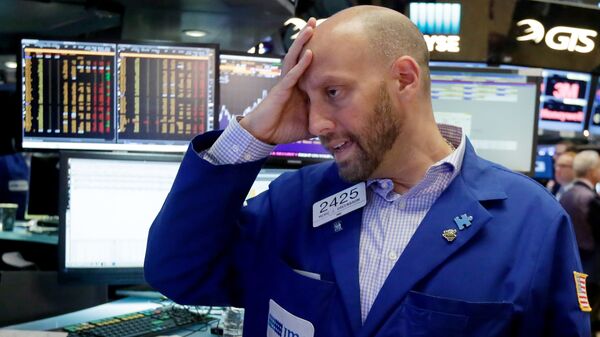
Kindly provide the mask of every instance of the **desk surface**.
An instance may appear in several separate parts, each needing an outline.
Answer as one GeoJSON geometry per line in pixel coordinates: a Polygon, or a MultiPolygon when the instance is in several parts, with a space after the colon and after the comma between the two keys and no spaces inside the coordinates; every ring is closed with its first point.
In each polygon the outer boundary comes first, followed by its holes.
{"type": "Polygon", "coordinates": [[[29,242],[33,242],[46,244],[57,245],[58,243],[58,236],[56,231],[51,234],[41,234],[33,233],[29,232],[27,228],[22,226],[25,222],[19,221],[15,225],[13,231],[0,231],[0,240],[8,240],[29,242]]]}
{"type": "MultiPolygon", "coordinates": [[[[24,330],[32,330],[36,331],[43,330],[51,330],[66,326],[129,313],[157,308],[162,306],[153,299],[130,297],[123,299],[82,310],[66,314],[44,319],[5,327],[1,329],[24,330]]],[[[174,332],[169,333],[168,335],[183,335],[191,337],[209,337],[214,336],[208,331],[193,331],[201,327],[191,326],[184,329],[174,332]]]]}

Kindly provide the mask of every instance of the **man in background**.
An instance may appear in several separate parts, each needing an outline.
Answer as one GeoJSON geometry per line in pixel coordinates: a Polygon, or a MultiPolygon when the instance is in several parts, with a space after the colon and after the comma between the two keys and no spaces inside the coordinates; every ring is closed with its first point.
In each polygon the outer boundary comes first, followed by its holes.
{"type": "Polygon", "coordinates": [[[554,170],[554,177],[555,184],[551,187],[551,192],[558,200],[564,192],[569,189],[571,184],[575,178],[573,167],[573,161],[577,153],[573,151],[567,151],[555,157],[554,170]]]}

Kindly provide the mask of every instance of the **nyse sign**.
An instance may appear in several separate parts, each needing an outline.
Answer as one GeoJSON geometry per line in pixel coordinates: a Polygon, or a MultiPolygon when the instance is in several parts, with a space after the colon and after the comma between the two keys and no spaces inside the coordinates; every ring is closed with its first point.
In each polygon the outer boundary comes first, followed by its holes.
{"type": "Polygon", "coordinates": [[[563,26],[557,26],[550,29],[546,32],[543,24],[536,20],[532,19],[526,19],[517,22],[517,27],[526,26],[524,31],[525,35],[519,36],[515,39],[519,41],[532,41],[538,44],[543,40],[548,47],[555,50],[583,53],[590,53],[595,47],[594,38],[599,34],[594,30],[563,26]]]}
{"type": "Polygon", "coordinates": [[[460,48],[459,44],[460,40],[460,36],[456,35],[423,35],[426,42],[429,52],[434,52],[432,51],[441,52],[445,52],[456,53],[460,52],[460,48]]]}

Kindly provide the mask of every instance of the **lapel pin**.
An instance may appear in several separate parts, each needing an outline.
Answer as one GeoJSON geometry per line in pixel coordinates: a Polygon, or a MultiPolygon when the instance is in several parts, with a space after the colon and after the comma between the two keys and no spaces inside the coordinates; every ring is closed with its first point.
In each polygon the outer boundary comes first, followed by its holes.
{"type": "Polygon", "coordinates": [[[455,229],[448,229],[443,231],[442,236],[449,242],[453,242],[454,240],[457,236],[457,230],[455,229]]]}
{"type": "Polygon", "coordinates": [[[458,216],[454,218],[454,222],[455,222],[459,230],[462,230],[466,228],[471,226],[471,223],[473,219],[473,217],[464,213],[466,214],[462,214],[460,217],[458,216]]]}
{"type": "Polygon", "coordinates": [[[336,223],[335,221],[333,225],[334,229],[334,232],[339,232],[343,229],[342,226],[341,222],[340,221],[336,221],[336,223]]]}

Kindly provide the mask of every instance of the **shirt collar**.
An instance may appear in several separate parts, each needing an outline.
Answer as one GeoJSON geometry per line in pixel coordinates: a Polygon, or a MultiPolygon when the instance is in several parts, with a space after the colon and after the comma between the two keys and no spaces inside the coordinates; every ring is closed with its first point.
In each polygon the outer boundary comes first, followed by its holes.
{"type": "MultiPolygon", "coordinates": [[[[462,166],[466,145],[466,137],[461,128],[456,126],[444,124],[438,124],[438,127],[442,135],[455,149],[454,151],[444,158],[430,166],[427,170],[426,175],[432,174],[432,172],[437,171],[434,169],[443,166],[448,166],[452,174],[451,180],[459,173],[462,166]]],[[[391,202],[401,196],[393,191],[393,182],[387,178],[383,178],[381,179],[371,179],[367,180],[366,185],[372,188],[374,192],[391,202]]]]}

